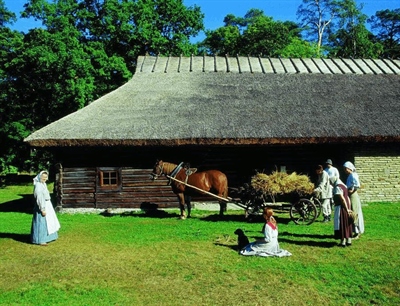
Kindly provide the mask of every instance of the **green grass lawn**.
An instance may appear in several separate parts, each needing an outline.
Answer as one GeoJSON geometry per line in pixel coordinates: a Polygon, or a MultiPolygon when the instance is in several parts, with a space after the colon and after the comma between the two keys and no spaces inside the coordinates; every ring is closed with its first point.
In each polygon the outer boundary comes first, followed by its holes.
{"type": "Polygon", "coordinates": [[[276,213],[279,224],[279,240],[282,248],[289,250],[294,256],[283,258],[244,257],[237,254],[235,228],[243,228],[251,240],[261,236],[262,222],[246,223],[243,211],[229,211],[223,220],[219,220],[215,212],[194,210],[192,219],[178,220],[178,211],[167,211],[152,215],[136,212],[111,215],[91,214],[58,214],[61,225],[58,240],[45,248],[28,243],[31,221],[31,198],[32,186],[10,186],[0,190],[0,305],[348,305],[400,305],[400,299],[400,238],[400,203],[372,203],[363,207],[366,229],[366,233],[349,248],[340,248],[336,246],[338,242],[332,238],[333,224],[318,221],[308,226],[295,225],[286,213],[276,213]]]}

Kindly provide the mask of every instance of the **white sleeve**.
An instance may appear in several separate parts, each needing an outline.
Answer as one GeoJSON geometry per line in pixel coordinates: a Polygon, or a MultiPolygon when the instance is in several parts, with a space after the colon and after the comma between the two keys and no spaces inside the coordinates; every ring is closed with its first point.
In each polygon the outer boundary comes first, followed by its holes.
{"type": "Polygon", "coordinates": [[[45,201],[45,197],[46,195],[43,188],[45,188],[45,186],[42,186],[44,185],[39,183],[35,185],[34,195],[36,200],[37,205],[38,205],[40,210],[43,211],[45,211],[46,202],[45,201]]]}
{"type": "Polygon", "coordinates": [[[272,231],[273,231],[271,227],[267,224],[265,225],[264,234],[264,239],[266,243],[267,241],[267,243],[271,241],[272,235],[272,231]]]}
{"type": "Polygon", "coordinates": [[[340,177],[339,170],[336,168],[334,172],[334,177],[335,175],[338,179],[340,177]]]}

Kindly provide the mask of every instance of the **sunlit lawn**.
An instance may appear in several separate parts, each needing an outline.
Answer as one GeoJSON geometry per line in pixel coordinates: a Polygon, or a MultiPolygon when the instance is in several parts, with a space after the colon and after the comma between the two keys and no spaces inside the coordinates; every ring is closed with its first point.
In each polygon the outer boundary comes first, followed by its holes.
{"type": "Polygon", "coordinates": [[[286,213],[277,213],[280,234],[279,239],[282,248],[289,250],[294,255],[286,258],[270,258],[244,257],[237,254],[234,230],[240,226],[252,240],[261,235],[262,222],[246,223],[242,210],[229,211],[222,221],[217,218],[216,212],[195,210],[191,219],[178,221],[178,211],[160,211],[154,215],[146,215],[142,211],[108,215],[94,214],[58,214],[62,226],[59,240],[44,248],[27,243],[31,223],[30,204],[31,185],[0,189],[0,305],[250,305],[400,305],[399,241],[400,235],[400,203],[374,203],[363,207],[367,232],[349,248],[339,248],[332,237],[333,225],[316,222],[308,226],[295,225],[286,213]]]}

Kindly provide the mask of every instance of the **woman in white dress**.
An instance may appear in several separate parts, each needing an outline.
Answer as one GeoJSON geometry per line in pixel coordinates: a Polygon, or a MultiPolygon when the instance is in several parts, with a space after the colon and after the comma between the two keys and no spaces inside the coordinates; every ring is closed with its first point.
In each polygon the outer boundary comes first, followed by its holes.
{"type": "Polygon", "coordinates": [[[278,230],[277,223],[273,215],[273,210],[270,208],[264,208],[263,216],[266,221],[264,225],[263,230],[264,238],[251,243],[244,247],[239,253],[246,256],[258,256],[267,257],[274,256],[278,257],[291,256],[292,254],[286,250],[280,249],[278,241],[278,230]]]}
{"type": "Polygon", "coordinates": [[[58,237],[58,232],[60,225],[50,199],[50,194],[47,187],[46,182],[48,178],[48,171],[42,171],[33,179],[34,185],[34,192],[35,202],[32,222],[31,231],[31,243],[43,246],[47,246],[48,242],[56,240],[58,237]]]}

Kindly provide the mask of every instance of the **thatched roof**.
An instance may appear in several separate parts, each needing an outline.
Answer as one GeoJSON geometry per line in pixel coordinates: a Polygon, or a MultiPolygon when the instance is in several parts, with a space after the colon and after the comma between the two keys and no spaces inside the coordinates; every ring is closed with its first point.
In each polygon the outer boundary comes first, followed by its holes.
{"type": "Polygon", "coordinates": [[[400,60],[328,59],[277,59],[250,57],[146,57],[138,57],[137,71],[129,82],[80,110],[42,128],[25,139],[30,145],[40,147],[63,146],[171,145],[277,144],[369,141],[373,142],[400,141],[400,60]]]}

